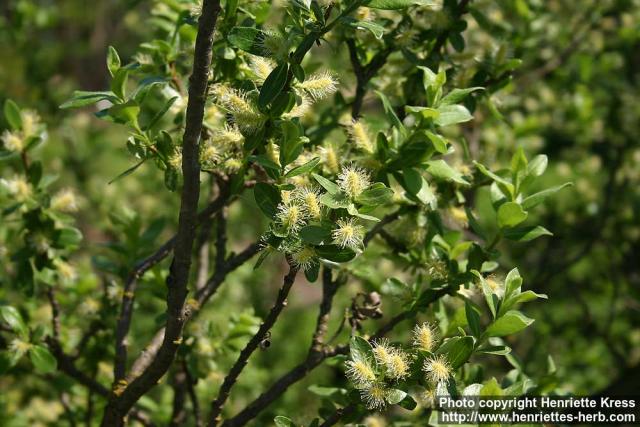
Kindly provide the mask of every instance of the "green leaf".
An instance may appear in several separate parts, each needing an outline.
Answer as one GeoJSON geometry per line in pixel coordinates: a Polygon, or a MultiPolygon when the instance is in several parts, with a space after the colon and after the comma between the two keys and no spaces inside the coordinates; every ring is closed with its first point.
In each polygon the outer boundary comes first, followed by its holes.
{"type": "Polygon", "coordinates": [[[355,362],[360,361],[369,364],[375,363],[375,359],[372,347],[368,341],[361,337],[357,336],[353,336],[350,340],[349,346],[350,350],[350,354],[351,360],[355,362]]]}
{"type": "Polygon", "coordinates": [[[467,322],[471,331],[474,336],[478,337],[481,335],[481,331],[480,316],[477,308],[468,301],[465,300],[465,311],[467,322]]]}
{"type": "Polygon", "coordinates": [[[291,419],[287,417],[279,415],[274,418],[274,422],[276,427],[295,427],[295,425],[291,419]]]}
{"type": "Polygon", "coordinates": [[[138,123],[137,118],[140,111],[140,107],[134,100],[130,100],[123,104],[118,104],[114,105],[108,110],[108,114],[113,117],[116,122],[125,124],[129,124],[134,127],[138,128],[138,123]]]}
{"type": "Polygon", "coordinates": [[[318,279],[320,267],[320,263],[315,262],[311,264],[311,265],[304,269],[305,278],[311,283],[315,282],[318,279]]]}
{"type": "Polygon", "coordinates": [[[359,21],[353,18],[346,17],[341,19],[345,24],[353,28],[368,30],[373,34],[376,39],[381,39],[385,32],[385,28],[379,24],[369,21],[359,21]]]}
{"type": "Polygon", "coordinates": [[[289,66],[286,62],[275,67],[265,80],[260,90],[258,100],[258,104],[261,108],[265,107],[278,96],[286,84],[289,66]]]}
{"type": "Polygon", "coordinates": [[[80,230],[76,228],[72,227],[66,227],[58,231],[56,240],[56,244],[60,247],[64,247],[64,248],[77,246],[82,240],[83,236],[80,230]]]}
{"type": "Polygon", "coordinates": [[[384,204],[391,200],[394,194],[393,190],[387,187],[382,183],[374,183],[360,194],[357,198],[357,202],[363,205],[368,206],[376,206],[384,204]]]}
{"type": "Polygon", "coordinates": [[[397,404],[401,407],[408,410],[413,410],[417,407],[417,403],[409,394],[405,394],[407,395],[397,404]]]}
{"type": "Polygon", "coordinates": [[[433,108],[421,106],[405,106],[404,108],[406,113],[411,113],[415,114],[420,117],[427,119],[436,119],[440,117],[440,112],[433,108]]]}
{"type": "Polygon", "coordinates": [[[113,93],[121,99],[124,100],[126,99],[126,85],[128,78],[129,68],[120,68],[115,74],[111,82],[111,86],[110,88],[113,93]]]}
{"type": "Polygon", "coordinates": [[[472,92],[485,89],[482,87],[469,87],[471,88],[458,89],[454,89],[450,92],[444,97],[442,99],[438,105],[443,106],[455,104],[461,101],[468,96],[472,92]]]}
{"type": "Polygon", "coordinates": [[[544,201],[547,197],[551,196],[562,189],[573,185],[570,181],[561,185],[547,189],[531,195],[527,197],[522,201],[522,205],[524,209],[530,209],[538,205],[544,201]]]}
{"type": "Polygon", "coordinates": [[[414,168],[410,168],[402,170],[402,178],[399,182],[407,192],[409,198],[414,198],[418,201],[433,208],[437,200],[434,192],[422,175],[414,168]]]}
{"type": "Polygon", "coordinates": [[[278,206],[281,201],[281,195],[277,188],[272,185],[260,182],[254,186],[254,197],[258,206],[267,217],[274,218],[276,215],[278,206]]]}
{"type": "Polygon", "coordinates": [[[94,104],[99,101],[104,100],[108,100],[113,103],[117,102],[118,100],[114,93],[109,91],[96,92],[86,91],[74,91],[72,98],[59,106],[60,109],[77,108],[82,107],[94,104]]]}
{"type": "Polygon", "coordinates": [[[465,336],[463,337],[453,337],[448,339],[439,347],[435,353],[437,355],[441,354],[446,356],[452,368],[456,369],[465,364],[473,352],[474,344],[474,338],[470,336],[465,336]]]}
{"type": "Polygon", "coordinates": [[[529,290],[526,291],[521,293],[517,295],[514,299],[514,304],[528,302],[537,299],[548,299],[548,296],[545,294],[539,294],[533,291],[529,290]]]}
{"type": "Polygon", "coordinates": [[[429,174],[438,179],[444,180],[451,181],[464,185],[470,185],[463,177],[461,173],[454,169],[447,163],[443,160],[438,160],[428,161],[426,164],[426,169],[429,174]]]}
{"type": "Polygon", "coordinates": [[[407,396],[407,393],[401,390],[397,389],[393,389],[389,390],[386,397],[386,401],[391,405],[398,404],[407,396]]]}
{"type": "Polygon", "coordinates": [[[433,0],[372,0],[362,5],[371,8],[389,10],[403,9],[414,5],[427,6],[431,7],[437,5],[437,2],[433,0]]]}
{"type": "Polygon", "coordinates": [[[253,155],[248,157],[249,161],[260,165],[267,169],[271,170],[275,172],[278,177],[281,169],[280,165],[275,162],[266,156],[264,155],[253,155]]]}
{"type": "Polygon", "coordinates": [[[522,330],[534,322],[534,319],[529,318],[520,312],[515,310],[511,310],[506,313],[489,326],[486,331],[487,335],[491,337],[499,337],[513,334],[522,330]]]}
{"type": "Polygon", "coordinates": [[[433,144],[436,151],[442,154],[446,154],[448,150],[447,142],[445,138],[440,135],[432,133],[433,132],[426,131],[426,134],[429,139],[433,144]]]}
{"type": "Polygon", "coordinates": [[[328,192],[335,195],[336,194],[340,193],[340,189],[337,184],[336,184],[329,180],[317,174],[313,173],[312,175],[317,182],[328,192]]]}
{"type": "Polygon", "coordinates": [[[554,234],[542,226],[534,226],[530,227],[523,227],[507,229],[503,231],[503,235],[506,239],[522,242],[526,242],[537,238],[541,236],[547,235],[551,236],[554,234]]]}
{"type": "MultiPolygon", "coordinates": [[[[332,209],[348,208],[352,207],[355,209],[351,201],[346,194],[342,193],[333,194],[331,193],[325,193],[319,197],[319,202],[328,207],[332,209]]],[[[354,212],[352,215],[356,213],[354,212]]]]}
{"type": "Polygon", "coordinates": [[[107,66],[109,73],[113,78],[121,66],[121,61],[118,54],[116,50],[113,46],[109,46],[107,56],[107,66]]]}
{"type": "Polygon", "coordinates": [[[389,120],[393,126],[397,128],[403,135],[406,133],[406,129],[396,114],[388,99],[385,94],[377,90],[376,93],[381,100],[386,115],[389,120]]]}
{"type": "Polygon", "coordinates": [[[5,119],[13,130],[20,130],[22,127],[22,120],[20,108],[18,106],[13,100],[7,99],[4,104],[3,110],[5,119]]]}
{"type": "Polygon", "coordinates": [[[482,274],[476,270],[472,270],[471,273],[475,275],[479,280],[482,292],[493,317],[495,318],[497,313],[498,298],[486,281],[482,274]]]}
{"type": "Polygon", "coordinates": [[[158,123],[179,97],[175,96],[167,100],[163,106],[143,128],[142,130],[148,130],[158,123]]]}
{"type": "Polygon", "coordinates": [[[496,182],[505,195],[509,195],[513,198],[515,190],[514,185],[510,182],[498,175],[491,171],[483,165],[475,161],[473,163],[480,172],[491,179],[496,182]]]}
{"type": "Polygon", "coordinates": [[[503,392],[497,381],[495,377],[485,383],[480,391],[480,396],[494,397],[503,395],[503,392]]]}
{"type": "Polygon", "coordinates": [[[446,126],[450,125],[469,121],[473,119],[473,117],[470,113],[467,108],[461,105],[445,105],[438,108],[439,116],[435,120],[436,125],[441,126],[446,126]]]}
{"type": "Polygon", "coordinates": [[[481,348],[477,350],[480,354],[481,353],[496,355],[506,355],[510,353],[511,353],[511,348],[507,346],[501,345],[499,346],[489,346],[481,348]]]}
{"type": "Polygon", "coordinates": [[[147,159],[142,159],[142,160],[118,175],[109,181],[108,184],[112,184],[114,182],[131,174],[137,170],[141,165],[145,163],[147,159]]]}
{"type": "Polygon", "coordinates": [[[234,27],[227,36],[227,39],[231,45],[235,47],[255,55],[263,56],[267,56],[268,52],[263,47],[262,42],[266,36],[262,31],[252,27],[234,27]]]}
{"type": "Polygon", "coordinates": [[[520,293],[523,280],[517,268],[513,268],[515,269],[510,270],[505,279],[505,299],[509,298],[513,294],[518,294],[520,293]]]}
{"type": "Polygon", "coordinates": [[[529,163],[527,167],[527,174],[535,176],[541,176],[547,168],[548,163],[548,159],[546,155],[538,155],[532,159],[529,163]]]}
{"type": "Polygon", "coordinates": [[[14,307],[8,306],[0,306],[0,317],[11,329],[17,333],[22,337],[28,337],[28,328],[23,318],[19,312],[14,307]]]}
{"type": "Polygon", "coordinates": [[[355,257],[356,253],[352,249],[348,248],[343,248],[337,245],[323,245],[315,247],[316,252],[318,256],[327,260],[339,263],[347,262],[351,260],[355,257]]]}
{"type": "Polygon", "coordinates": [[[283,134],[283,138],[280,145],[280,150],[279,159],[283,167],[294,161],[300,154],[303,148],[303,138],[301,138],[301,129],[297,124],[290,121],[283,121],[280,125],[283,134]]]}
{"type": "Polygon", "coordinates": [[[55,371],[57,367],[57,362],[54,356],[50,353],[48,349],[40,345],[33,345],[29,350],[29,357],[35,368],[38,372],[43,374],[50,373],[55,371]]]}
{"type": "Polygon", "coordinates": [[[290,170],[285,174],[285,178],[289,178],[304,174],[310,172],[318,165],[320,161],[320,157],[316,157],[300,166],[295,167],[290,170]]]}
{"type": "Polygon", "coordinates": [[[320,226],[316,225],[309,225],[302,228],[299,233],[302,240],[306,243],[314,245],[318,245],[332,241],[332,232],[330,228],[320,226]]]}
{"type": "Polygon", "coordinates": [[[527,219],[528,213],[522,209],[522,206],[517,203],[513,202],[508,202],[501,205],[498,210],[498,224],[500,228],[513,227],[517,225],[527,219]]]}

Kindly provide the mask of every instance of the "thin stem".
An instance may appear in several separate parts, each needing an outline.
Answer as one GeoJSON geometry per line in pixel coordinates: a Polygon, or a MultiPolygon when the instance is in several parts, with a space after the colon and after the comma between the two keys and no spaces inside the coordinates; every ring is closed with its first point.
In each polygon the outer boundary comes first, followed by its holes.
{"type": "Polygon", "coordinates": [[[288,274],[284,277],[283,284],[278,293],[275,303],[257,332],[249,341],[243,350],[225,378],[216,399],[211,406],[211,412],[209,418],[209,427],[215,427],[219,422],[222,409],[228,397],[240,374],[246,365],[250,357],[259,346],[275,323],[284,307],[287,305],[286,299],[298,273],[298,268],[288,258],[289,270],[288,274]]]}

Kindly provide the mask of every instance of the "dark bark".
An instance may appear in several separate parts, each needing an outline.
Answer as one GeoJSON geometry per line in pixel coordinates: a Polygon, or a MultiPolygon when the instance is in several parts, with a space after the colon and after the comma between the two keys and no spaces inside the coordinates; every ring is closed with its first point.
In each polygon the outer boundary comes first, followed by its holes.
{"type": "Polygon", "coordinates": [[[193,71],[190,78],[189,97],[187,108],[185,129],[182,147],[182,159],[183,185],[177,235],[175,240],[174,257],[167,282],[167,318],[163,341],[154,359],[145,371],[124,388],[119,395],[113,394],[105,409],[102,426],[124,426],[124,417],[141,396],[151,389],[167,371],[173,362],[181,337],[186,317],[184,313],[184,304],[187,293],[187,286],[191,262],[191,254],[194,242],[197,222],[197,210],[200,188],[200,168],[198,158],[198,147],[202,126],[212,54],[213,35],[220,8],[220,0],[204,0],[199,22],[194,55],[193,71]]]}

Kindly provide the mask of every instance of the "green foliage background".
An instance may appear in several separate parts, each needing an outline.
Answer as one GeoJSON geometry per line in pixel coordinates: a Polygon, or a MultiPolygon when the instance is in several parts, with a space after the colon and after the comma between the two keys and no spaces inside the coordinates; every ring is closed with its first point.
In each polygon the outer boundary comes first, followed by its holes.
{"type": "MultiPolygon", "coordinates": [[[[473,0],[463,33],[466,50],[458,55],[449,45],[454,61],[462,70],[452,79],[462,87],[475,85],[468,80],[478,71],[517,58],[523,62],[497,80],[488,101],[477,107],[474,120],[461,126],[452,139],[465,139],[473,158],[494,169],[507,166],[519,146],[530,158],[542,152],[549,156],[549,168],[538,184],[540,189],[574,182],[530,215],[555,234],[526,243],[497,244],[507,267],[518,266],[528,289],[549,295],[549,300],[529,303],[527,314],[537,320],[533,327],[507,341],[530,376],[544,379],[546,390],[588,395],[601,392],[638,393],[640,373],[640,154],[640,102],[640,2],[635,0],[575,1],[551,0],[473,0]]],[[[70,111],[57,108],[77,89],[104,90],[110,80],[104,61],[108,45],[116,46],[121,58],[129,60],[140,43],[153,39],[148,19],[161,20],[173,4],[171,0],[142,1],[130,0],[101,1],[89,6],[85,0],[7,0],[0,5],[0,101],[13,98],[20,106],[38,111],[48,126],[48,141],[36,149],[48,173],[58,174],[55,189],[74,188],[81,207],[75,219],[85,238],[72,258],[79,277],[68,294],[59,293],[60,303],[71,313],[64,318],[69,349],[78,343],[81,333],[91,322],[112,324],[116,317],[98,317],[102,306],[113,303],[100,294],[118,286],[110,272],[122,275],[133,260],[146,256],[174,230],[179,199],[164,189],[162,173],[153,167],[141,167],[130,177],[107,183],[133,164],[125,147],[126,129],[96,119],[91,108],[70,111]],[[116,259],[107,246],[118,245],[116,259]]],[[[215,298],[215,309],[207,310],[189,332],[212,338],[197,349],[209,375],[198,387],[205,404],[216,397],[216,386],[269,308],[286,266],[273,262],[254,273],[250,263],[233,274],[215,298]]],[[[227,409],[234,413],[305,356],[320,294],[319,284],[298,283],[286,312],[273,331],[271,348],[257,353],[243,374],[227,409]]],[[[0,425],[62,425],[66,413],[58,391],[71,387],[71,380],[59,375],[30,375],[31,365],[22,363],[0,378],[0,425]]],[[[341,367],[324,365],[278,400],[258,422],[267,426],[276,414],[287,414],[305,423],[315,415],[319,398],[306,390],[311,385],[346,384],[341,367]]],[[[138,290],[131,353],[141,350],[161,322],[167,261],[144,277],[138,290]]],[[[400,274],[373,251],[358,261],[362,280],[349,283],[339,291],[335,311],[339,313],[350,306],[350,297],[362,290],[384,292],[382,278],[400,274]]],[[[245,195],[230,211],[231,249],[240,250],[266,228],[267,220],[258,216],[253,198],[245,195]]],[[[20,301],[34,325],[48,326],[50,311],[43,301],[19,299],[2,270],[9,260],[0,258],[0,303],[20,301]]],[[[314,64],[326,63],[332,70],[349,70],[338,76],[343,94],[351,94],[354,82],[346,48],[332,49],[329,42],[313,54],[314,64]]],[[[158,421],[170,418],[172,392],[165,386],[140,402],[158,421]]],[[[87,351],[102,352],[99,342],[113,342],[113,330],[99,328],[87,351]]],[[[492,209],[487,189],[477,194],[478,217],[490,217],[492,209]]],[[[376,95],[370,92],[362,109],[373,114],[384,115],[376,95]]],[[[108,375],[110,366],[84,359],[83,369],[108,375]]],[[[393,100],[400,82],[392,79],[378,83],[393,100]]],[[[432,25],[446,25],[446,15],[425,16],[432,25]]],[[[270,4],[256,2],[254,13],[269,15],[270,4]]],[[[502,358],[487,370],[508,368],[508,362],[502,358]]],[[[386,66],[393,68],[402,53],[395,52],[386,66]]],[[[394,302],[385,300],[384,314],[394,312],[394,302]]],[[[340,316],[334,316],[329,331],[337,329],[340,316]]],[[[0,333],[0,349],[9,345],[0,333]]],[[[0,163],[0,175],[5,176],[6,163],[0,163]]],[[[0,233],[0,257],[4,238],[0,233]]]]}

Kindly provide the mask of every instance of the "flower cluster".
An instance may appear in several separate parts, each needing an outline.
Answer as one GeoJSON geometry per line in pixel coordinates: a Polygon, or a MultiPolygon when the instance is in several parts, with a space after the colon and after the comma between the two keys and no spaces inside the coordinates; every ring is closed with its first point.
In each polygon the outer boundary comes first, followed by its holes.
{"type": "Polygon", "coordinates": [[[359,391],[362,399],[368,409],[374,410],[386,407],[395,389],[403,388],[416,380],[422,385],[424,390],[432,395],[437,387],[441,384],[446,384],[454,373],[447,354],[440,354],[436,353],[438,339],[436,328],[431,324],[426,322],[414,326],[413,333],[413,346],[406,349],[393,345],[386,339],[376,340],[370,343],[360,337],[355,337],[351,344],[359,347],[358,352],[352,354],[352,359],[346,362],[346,375],[355,389],[359,391]]]}

